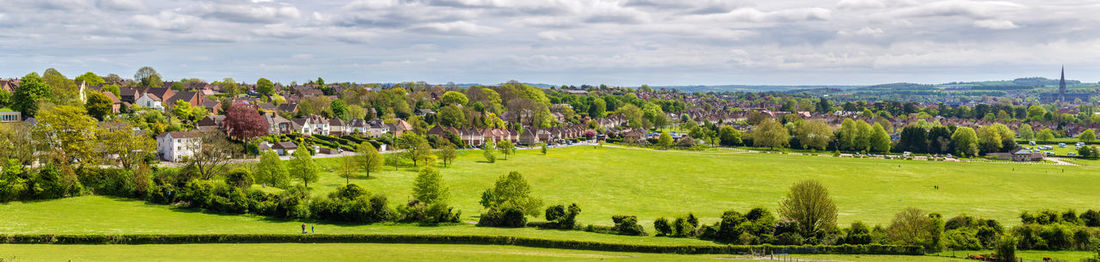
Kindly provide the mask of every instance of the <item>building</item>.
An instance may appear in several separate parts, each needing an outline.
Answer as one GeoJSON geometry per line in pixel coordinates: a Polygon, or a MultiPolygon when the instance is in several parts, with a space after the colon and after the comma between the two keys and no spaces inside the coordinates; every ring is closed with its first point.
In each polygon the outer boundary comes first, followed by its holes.
{"type": "Polygon", "coordinates": [[[291,155],[298,149],[298,145],[291,142],[283,142],[277,142],[271,147],[278,155],[283,156],[291,155]]]}
{"type": "Polygon", "coordinates": [[[22,121],[21,113],[19,112],[0,112],[0,123],[18,122],[22,121]]]}
{"type": "Polygon", "coordinates": [[[158,154],[163,160],[175,162],[184,160],[197,154],[201,149],[201,135],[197,132],[166,132],[157,136],[158,147],[157,150],[158,154]]]}
{"type": "Polygon", "coordinates": [[[161,98],[151,93],[145,93],[135,100],[135,105],[138,106],[160,110],[164,110],[163,102],[161,98]]]}

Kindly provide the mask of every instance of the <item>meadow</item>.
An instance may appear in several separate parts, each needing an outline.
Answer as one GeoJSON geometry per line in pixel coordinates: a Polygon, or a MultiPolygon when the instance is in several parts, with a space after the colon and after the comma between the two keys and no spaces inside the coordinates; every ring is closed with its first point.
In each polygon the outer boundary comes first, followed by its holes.
{"type": "MultiPolygon", "coordinates": [[[[578,218],[581,223],[611,225],[611,215],[636,215],[646,225],[658,217],[680,216],[693,212],[708,222],[715,222],[724,211],[733,209],[743,211],[760,206],[774,210],[792,183],[806,179],[817,179],[827,186],[839,209],[838,223],[844,224],[859,220],[873,224],[889,224],[895,213],[909,206],[950,216],[965,214],[996,219],[1007,225],[1019,224],[1018,214],[1023,210],[1100,208],[1100,195],[1094,194],[1094,188],[1100,184],[1100,170],[1095,161],[1079,160],[1080,166],[1065,166],[1003,162],[954,162],[840,158],[821,156],[802,156],[771,153],[750,153],[725,149],[705,151],[663,151],[587,146],[552,148],[547,156],[536,150],[521,150],[507,160],[486,163],[479,150],[461,152],[452,165],[439,168],[450,191],[450,203],[462,211],[465,220],[474,220],[483,209],[478,203],[481,192],[492,185],[496,178],[511,171],[522,172],[531,185],[534,195],[542,198],[547,205],[577,203],[583,210],[578,218]]],[[[416,169],[410,166],[397,169],[390,167],[367,178],[361,177],[350,180],[373,192],[387,194],[393,203],[409,200],[416,169]]],[[[345,183],[345,179],[327,171],[313,187],[316,194],[324,194],[345,183]]],[[[325,170],[336,170],[338,159],[318,159],[325,170]]]]}

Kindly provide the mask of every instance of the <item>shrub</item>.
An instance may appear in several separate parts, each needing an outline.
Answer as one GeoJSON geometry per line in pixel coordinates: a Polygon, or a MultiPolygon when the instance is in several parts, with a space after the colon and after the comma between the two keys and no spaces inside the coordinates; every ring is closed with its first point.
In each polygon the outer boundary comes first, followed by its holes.
{"type": "Polygon", "coordinates": [[[522,210],[512,207],[506,207],[498,211],[496,208],[490,208],[486,213],[482,214],[477,225],[479,226],[496,227],[510,227],[514,228],[518,227],[522,227],[526,225],[526,218],[522,210]]]}
{"type": "Polygon", "coordinates": [[[862,221],[857,221],[852,223],[850,227],[847,229],[847,233],[844,239],[843,243],[848,244],[856,245],[863,244],[867,244],[871,243],[871,237],[870,232],[868,228],[862,221]]]}
{"type": "Polygon", "coordinates": [[[239,188],[248,188],[255,182],[252,176],[247,170],[238,168],[232,170],[226,175],[225,182],[230,185],[239,188]]]}
{"type": "Polygon", "coordinates": [[[450,207],[443,203],[436,203],[428,204],[414,200],[403,206],[398,208],[398,213],[402,216],[397,220],[404,222],[418,222],[427,225],[432,225],[440,223],[455,223],[459,222],[461,212],[455,211],[450,207]]]}
{"type": "Polygon", "coordinates": [[[637,223],[637,216],[630,216],[619,215],[611,217],[615,225],[613,228],[616,233],[623,235],[633,235],[642,236],[647,235],[642,226],[637,223]]]}
{"type": "Polygon", "coordinates": [[[574,203],[567,208],[563,205],[556,205],[547,208],[544,215],[548,222],[545,227],[561,229],[571,229],[575,227],[576,223],[575,217],[581,212],[581,209],[574,203]]]}
{"type": "Polygon", "coordinates": [[[671,236],[673,233],[672,228],[667,218],[662,217],[654,220],[654,228],[658,236],[671,236]]]}
{"type": "Polygon", "coordinates": [[[999,261],[1016,261],[1015,252],[1017,243],[1015,239],[1011,237],[1006,236],[997,242],[996,247],[995,254],[999,261]]]}
{"type": "Polygon", "coordinates": [[[695,235],[695,227],[685,218],[681,217],[676,219],[672,225],[673,229],[674,236],[685,237],[690,237],[695,235]]]}

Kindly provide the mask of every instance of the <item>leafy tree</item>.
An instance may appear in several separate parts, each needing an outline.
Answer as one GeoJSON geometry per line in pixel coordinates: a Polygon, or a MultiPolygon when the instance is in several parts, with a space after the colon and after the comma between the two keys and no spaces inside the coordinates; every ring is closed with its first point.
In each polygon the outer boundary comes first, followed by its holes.
{"type": "Polygon", "coordinates": [[[543,155],[547,155],[548,153],[548,145],[545,143],[541,143],[540,146],[541,149],[540,150],[543,155]]]}
{"type": "Polygon", "coordinates": [[[1011,140],[1015,138],[1015,133],[1005,125],[997,123],[997,124],[982,126],[976,132],[979,139],[979,147],[982,152],[988,153],[1004,151],[1002,149],[1011,149],[1011,146],[1001,143],[1006,140],[1011,140]]]}
{"type": "Polygon", "coordinates": [[[531,190],[529,185],[523,175],[515,171],[513,171],[508,174],[500,177],[495,183],[494,187],[483,192],[480,203],[483,207],[488,208],[501,210],[509,208],[515,208],[523,211],[523,213],[532,216],[538,216],[538,209],[542,205],[542,201],[536,197],[530,196],[531,190]]]}
{"type": "Polygon", "coordinates": [[[299,150],[295,151],[290,161],[289,172],[290,176],[302,180],[304,186],[308,189],[308,183],[317,181],[319,178],[319,168],[312,158],[308,150],[303,146],[299,146],[299,150]]]}
{"type": "Polygon", "coordinates": [[[144,66],[137,71],[134,76],[134,80],[139,81],[141,86],[152,87],[160,87],[164,84],[162,84],[161,76],[152,68],[148,66],[144,66]]]}
{"type": "Polygon", "coordinates": [[[458,106],[454,105],[449,105],[440,109],[438,116],[438,121],[439,125],[445,126],[460,127],[465,127],[467,122],[466,115],[458,106]]]}
{"type": "Polygon", "coordinates": [[[1043,128],[1039,133],[1038,138],[1039,140],[1044,142],[1048,142],[1052,141],[1055,137],[1055,136],[1052,130],[1048,128],[1043,128]]]}
{"type": "Polygon", "coordinates": [[[94,157],[97,121],[93,118],[87,115],[83,107],[60,105],[42,111],[37,118],[37,123],[34,127],[34,140],[44,147],[39,152],[44,153],[58,163],[64,166],[70,165],[73,160],[79,160],[78,165],[93,164],[100,158],[94,157]]]}
{"type": "Polygon", "coordinates": [[[505,156],[505,159],[508,159],[508,156],[514,154],[516,149],[514,144],[509,140],[508,139],[504,139],[499,143],[497,145],[498,150],[505,156]]]}
{"type": "Polygon", "coordinates": [[[254,179],[252,175],[248,173],[248,171],[244,169],[237,168],[230,171],[226,176],[225,180],[228,185],[238,188],[243,189],[250,187],[254,183],[254,179]]]}
{"type": "Polygon", "coordinates": [[[783,217],[797,223],[802,235],[807,236],[813,235],[819,232],[831,230],[835,228],[837,211],[836,207],[829,195],[826,187],[816,180],[804,180],[793,185],[785,198],[780,204],[778,211],[783,217]]]}
{"type": "Polygon", "coordinates": [[[493,142],[490,141],[483,144],[482,148],[483,154],[487,161],[487,162],[491,163],[495,163],[496,158],[494,154],[494,150],[495,146],[493,142]]]}
{"type": "Polygon", "coordinates": [[[952,152],[951,147],[952,140],[951,138],[952,134],[951,130],[947,127],[943,126],[935,126],[930,128],[927,136],[929,141],[929,152],[938,153],[948,153],[952,152]]]}
{"type": "Polygon", "coordinates": [[[274,150],[267,150],[261,155],[259,163],[256,167],[255,177],[257,182],[270,185],[281,188],[289,185],[289,173],[279,156],[274,150]]]}
{"type": "MultiPolygon", "coordinates": [[[[887,231],[890,240],[895,243],[913,245],[921,245],[927,247],[931,247],[935,241],[934,238],[937,228],[935,222],[930,215],[916,208],[907,208],[896,215],[887,231]]],[[[942,232],[942,228],[938,229],[942,232]]]]}
{"type": "Polygon", "coordinates": [[[1040,106],[1036,105],[1033,105],[1028,108],[1027,119],[1031,121],[1039,121],[1043,120],[1043,117],[1048,113],[1045,109],[1040,106]]]}
{"type": "Polygon", "coordinates": [[[12,95],[8,90],[4,89],[0,89],[0,107],[6,106],[10,104],[11,102],[11,97],[12,95]]]}
{"type": "Polygon", "coordinates": [[[339,170],[340,176],[346,179],[346,185],[350,185],[350,178],[354,177],[356,172],[359,168],[357,159],[354,157],[341,157],[340,162],[339,170]]]}
{"type": "Polygon", "coordinates": [[[116,161],[122,169],[130,170],[147,159],[156,152],[157,142],[148,136],[134,132],[132,124],[125,122],[115,122],[101,125],[97,135],[97,138],[103,146],[102,147],[105,154],[110,155],[116,155],[116,161]]]}
{"type": "Polygon", "coordinates": [[[855,140],[856,144],[856,149],[859,151],[864,151],[870,149],[870,141],[874,131],[870,125],[866,122],[861,120],[856,122],[856,127],[858,131],[858,134],[855,140]]]}
{"type": "MultiPolygon", "coordinates": [[[[436,155],[432,154],[432,148],[428,142],[423,142],[419,145],[413,150],[416,151],[414,160],[419,160],[419,163],[423,164],[426,166],[434,166],[437,159],[436,155]]],[[[414,161],[414,166],[416,164],[414,161]]]]}
{"type": "Polygon", "coordinates": [[[971,127],[958,127],[952,136],[952,142],[956,150],[956,154],[966,157],[978,155],[978,138],[976,133],[971,127]]]}
{"type": "Polygon", "coordinates": [[[213,130],[208,131],[202,131],[198,134],[200,143],[196,145],[188,145],[189,147],[194,146],[199,148],[188,148],[196,153],[187,159],[188,165],[194,167],[198,172],[201,179],[211,179],[224,169],[235,152],[240,152],[240,146],[229,141],[225,134],[219,131],[213,130]]]}
{"type": "Polygon", "coordinates": [[[1017,132],[1022,139],[1027,140],[1034,140],[1036,137],[1034,130],[1031,125],[1027,124],[1022,124],[1017,128],[1017,132]]]}
{"type": "Polygon", "coordinates": [[[448,144],[441,149],[437,152],[437,156],[442,160],[445,167],[452,163],[453,160],[457,157],[457,153],[454,145],[448,144]]]}
{"type": "Polygon", "coordinates": [[[448,189],[444,186],[442,178],[438,170],[433,167],[427,166],[419,171],[414,183],[413,193],[416,200],[429,204],[441,203],[445,202],[448,197],[448,189]]]}
{"type": "Polygon", "coordinates": [[[927,152],[927,149],[929,144],[925,128],[918,125],[909,125],[902,129],[898,146],[901,151],[907,151],[919,153],[927,152]]]}
{"type": "Polygon", "coordinates": [[[78,99],[80,94],[76,84],[54,68],[49,68],[43,73],[42,78],[45,83],[50,86],[52,102],[57,104],[76,105],[83,102],[78,99]]]}
{"type": "Polygon", "coordinates": [[[821,120],[813,120],[809,121],[806,121],[796,127],[796,137],[804,149],[815,148],[813,149],[824,150],[833,139],[833,131],[829,124],[821,120]]]}
{"type": "Polygon", "coordinates": [[[86,72],[86,73],[75,78],[74,82],[78,83],[82,83],[82,82],[88,86],[98,86],[104,83],[105,81],[104,79],[92,72],[86,72]]]}
{"type": "Polygon", "coordinates": [[[20,80],[20,85],[16,87],[11,99],[11,108],[20,112],[24,115],[30,117],[36,116],[39,108],[40,101],[47,100],[52,97],[51,87],[47,85],[37,73],[29,73],[20,80]]]}
{"type": "Polygon", "coordinates": [[[1095,130],[1091,129],[1086,129],[1086,130],[1081,133],[1080,133],[1078,137],[1081,142],[1090,143],[1096,140],[1095,130]]]}
{"type": "Polygon", "coordinates": [[[662,132],[659,138],[658,139],[657,146],[663,149],[667,149],[672,146],[673,142],[673,141],[672,137],[667,133],[669,132],[662,132]]]}
{"type": "Polygon", "coordinates": [[[84,106],[88,113],[90,115],[97,119],[102,121],[107,115],[111,114],[113,110],[112,105],[113,102],[105,95],[101,92],[90,92],[90,93],[84,106]]]}
{"type": "Polygon", "coordinates": [[[856,139],[858,139],[859,133],[858,129],[854,121],[850,118],[845,118],[842,122],[841,126],[837,132],[837,140],[840,147],[845,150],[857,150],[857,146],[856,139]]]}
{"type": "MultiPolygon", "coordinates": [[[[268,134],[268,130],[269,126],[263,116],[259,115],[258,111],[250,105],[241,103],[235,103],[230,106],[226,112],[226,116],[224,123],[231,137],[238,139],[248,140],[260,137],[268,134]]],[[[176,103],[179,104],[187,104],[185,103],[176,103]]]]}
{"type": "Polygon", "coordinates": [[[605,100],[600,98],[596,98],[591,101],[590,106],[588,110],[588,115],[592,118],[600,118],[604,117],[605,113],[606,113],[607,107],[605,100]]]}
{"type": "Polygon", "coordinates": [[[719,131],[719,140],[721,145],[728,146],[736,146],[741,144],[742,142],[741,136],[741,132],[737,130],[730,126],[723,126],[719,131]]]}
{"type": "Polygon", "coordinates": [[[343,100],[337,99],[332,101],[330,107],[332,111],[335,116],[344,120],[350,120],[347,113],[349,109],[346,103],[343,100]]]}
{"type": "Polygon", "coordinates": [[[370,173],[380,171],[385,162],[384,156],[369,142],[363,142],[358,146],[357,150],[359,154],[359,165],[367,175],[368,179],[370,177],[370,173]]]}
{"type": "Polygon", "coordinates": [[[469,101],[466,95],[460,92],[454,91],[448,91],[440,98],[440,102],[445,105],[466,105],[469,101]]]}
{"type": "Polygon", "coordinates": [[[413,132],[404,132],[401,136],[397,138],[395,142],[395,146],[400,149],[405,149],[405,153],[401,154],[413,161],[414,161],[414,167],[420,155],[426,151],[420,151],[416,150],[418,146],[428,141],[422,136],[413,132]]]}
{"type": "Polygon", "coordinates": [[[754,146],[761,147],[778,148],[784,148],[788,146],[790,136],[788,130],[783,125],[776,121],[771,119],[766,119],[754,126],[751,134],[754,146]]]}
{"type": "Polygon", "coordinates": [[[272,81],[265,78],[259,78],[256,83],[256,92],[262,95],[271,97],[270,96],[274,95],[274,85],[272,81]]]}
{"type": "Polygon", "coordinates": [[[880,123],[876,123],[873,127],[874,129],[874,133],[871,138],[871,147],[872,151],[885,153],[890,151],[891,147],[891,140],[889,135],[884,128],[880,123]]]}
{"type": "Polygon", "coordinates": [[[823,114],[830,113],[832,107],[829,102],[826,98],[822,97],[823,98],[819,98],[819,100],[817,104],[816,105],[816,111],[823,114]]]}
{"type": "Polygon", "coordinates": [[[170,85],[170,89],[177,91],[182,91],[186,89],[186,86],[181,82],[174,82],[170,85]]]}
{"type": "Polygon", "coordinates": [[[621,115],[627,120],[627,125],[631,128],[644,128],[650,125],[643,116],[642,110],[636,106],[632,104],[626,104],[618,110],[621,115]]]}

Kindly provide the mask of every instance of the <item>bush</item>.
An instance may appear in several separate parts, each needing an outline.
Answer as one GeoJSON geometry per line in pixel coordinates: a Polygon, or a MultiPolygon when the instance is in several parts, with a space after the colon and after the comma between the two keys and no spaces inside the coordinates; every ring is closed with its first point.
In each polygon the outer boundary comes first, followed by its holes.
{"type": "Polygon", "coordinates": [[[135,178],[134,173],[126,170],[113,168],[109,169],[89,168],[83,170],[79,176],[82,185],[93,194],[106,195],[124,197],[133,197],[138,196],[135,183],[135,178]]]}
{"type": "Polygon", "coordinates": [[[630,235],[643,236],[647,235],[642,226],[637,223],[637,216],[630,216],[619,215],[611,217],[615,225],[613,228],[616,233],[623,235],[630,235]]]}
{"type": "Polygon", "coordinates": [[[567,208],[563,205],[556,205],[547,208],[544,215],[548,222],[545,227],[549,228],[564,229],[573,229],[576,223],[575,218],[580,213],[581,209],[574,203],[567,208]]]}
{"type": "Polygon", "coordinates": [[[658,236],[671,236],[673,233],[672,228],[667,218],[662,217],[654,220],[654,228],[658,236]]]}
{"type": "Polygon", "coordinates": [[[398,208],[398,214],[402,215],[399,221],[406,222],[418,222],[427,225],[432,225],[440,223],[457,223],[460,219],[461,212],[455,211],[450,207],[443,203],[436,203],[428,204],[414,200],[405,205],[398,208]]]}
{"type": "Polygon", "coordinates": [[[507,227],[514,228],[526,226],[526,217],[521,209],[510,207],[506,207],[501,210],[498,210],[494,208],[489,209],[486,213],[482,214],[477,225],[479,226],[494,227],[507,227]]]}
{"type": "Polygon", "coordinates": [[[1017,243],[1015,239],[1011,237],[1006,236],[997,242],[996,247],[995,254],[999,261],[1016,261],[1015,251],[1017,243]]]}
{"type": "Polygon", "coordinates": [[[235,187],[244,189],[250,187],[254,182],[252,175],[246,170],[238,168],[232,170],[226,175],[225,182],[230,185],[235,187]]]}

